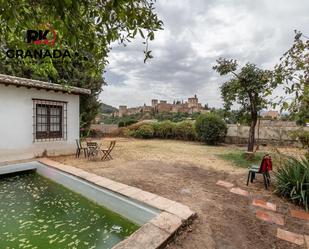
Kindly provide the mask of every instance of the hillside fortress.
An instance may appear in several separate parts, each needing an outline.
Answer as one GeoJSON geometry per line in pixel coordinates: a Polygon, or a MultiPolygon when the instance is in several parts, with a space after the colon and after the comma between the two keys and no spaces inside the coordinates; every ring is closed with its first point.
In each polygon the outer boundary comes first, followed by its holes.
{"type": "Polygon", "coordinates": [[[201,112],[203,109],[201,103],[198,102],[198,98],[195,94],[194,97],[190,97],[186,102],[180,101],[174,101],[173,103],[169,103],[165,100],[152,99],[151,102],[151,106],[147,106],[145,103],[143,106],[129,108],[128,109],[126,105],[123,105],[119,106],[119,108],[118,112],[115,112],[114,115],[120,117],[132,115],[139,113],[143,113],[152,112],[154,113],[167,112],[177,113],[178,112],[191,114],[197,112],[201,112]]]}

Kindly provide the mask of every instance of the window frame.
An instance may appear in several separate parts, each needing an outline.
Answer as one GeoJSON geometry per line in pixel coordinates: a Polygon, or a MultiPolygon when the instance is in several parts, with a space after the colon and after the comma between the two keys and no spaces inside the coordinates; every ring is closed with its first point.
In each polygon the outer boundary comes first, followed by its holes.
{"type": "Polygon", "coordinates": [[[46,141],[50,141],[67,140],[67,102],[41,99],[33,99],[33,142],[46,141]],[[52,108],[60,110],[58,114],[52,114],[52,108]],[[46,113],[39,113],[39,108],[46,108],[46,113]],[[52,129],[58,126],[59,130],[55,131],[52,129]],[[45,127],[45,131],[40,130],[41,128],[45,127]],[[53,120],[56,119],[59,118],[59,122],[53,120]],[[42,122],[43,117],[46,123],[42,122]],[[41,118],[41,120],[38,119],[41,118]]]}

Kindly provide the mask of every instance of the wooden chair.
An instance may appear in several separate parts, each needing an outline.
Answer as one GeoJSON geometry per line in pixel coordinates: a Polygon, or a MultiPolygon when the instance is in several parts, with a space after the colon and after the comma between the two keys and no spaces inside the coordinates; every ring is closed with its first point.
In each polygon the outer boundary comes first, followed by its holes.
{"type": "Polygon", "coordinates": [[[83,147],[80,139],[76,139],[76,143],[77,147],[75,156],[77,157],[75,158],[79,158],[80,156],[81,151],[85,152],[84,153],[85,159],[88,155],[88,153],[87,148],[83,147]]]}
{"type": "Polygon", "coordinates": [[[249,179],[252,184],[256,176],[256,174],[262,174],[263,176],[263,180],[265,189],[267,190],[270,184],[270,176],[269,171],[273,170],[272,169],[272,163],[271,158],[269,154],[266,154],[263,158],[260,166],[256,165],[254,165],[249,169],[247,181],[247,185],[248,187],[249,181],[249,179]]]}
{"type": "Polygon", "coordinates": [[[97,142],[87,142],[87,152],[88,158],[96,158],[98,155],[99,151],[99,147],[97,142]]]}
{"type": "Polygon", "coordinates": [[[109,147],[106,149],[101,149],[101,151],[103,154],[102,158],[101,159],[101,160],[105,160],[107,159],[111,160],[113,159],[111,155],[111,153],[115,146],[116,142],[115,140],[112,140],[110,143],[109,147]]]}

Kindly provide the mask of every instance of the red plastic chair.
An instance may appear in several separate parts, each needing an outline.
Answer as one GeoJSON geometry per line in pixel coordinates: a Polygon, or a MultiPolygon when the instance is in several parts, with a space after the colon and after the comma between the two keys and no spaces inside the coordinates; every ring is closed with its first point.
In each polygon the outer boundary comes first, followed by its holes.
{"type": "Polygon", "coordinates": [[[249,181],[249,179],[252,184],[256,176],[256,174],[262,174],[263,176],[263,180],[265,188],[267,190],[270,184],[270,176],[269,171],[273,170],[272,169],[272,162],[271,158],[269,154],[266,154],[263,158],[261,163],[259,167],[255,165],[250,168],[248,174],[247,183],[247,185],[248,187],[249,181]]]}

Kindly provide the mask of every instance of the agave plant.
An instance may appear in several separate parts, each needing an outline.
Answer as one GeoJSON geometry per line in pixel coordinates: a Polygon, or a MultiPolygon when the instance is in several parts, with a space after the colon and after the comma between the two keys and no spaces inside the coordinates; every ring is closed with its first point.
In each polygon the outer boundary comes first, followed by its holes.
{"type": "Polygon", "coordinates": [[[275,193],[290,200],[295,203],[305,207],[306,211],[308,211],[309,201],[309,159],[307,158],[298,159],[290,157],[284,161],[283,165],[280,166],[275,173],[275,186],[276,188],[275,193]]]}

